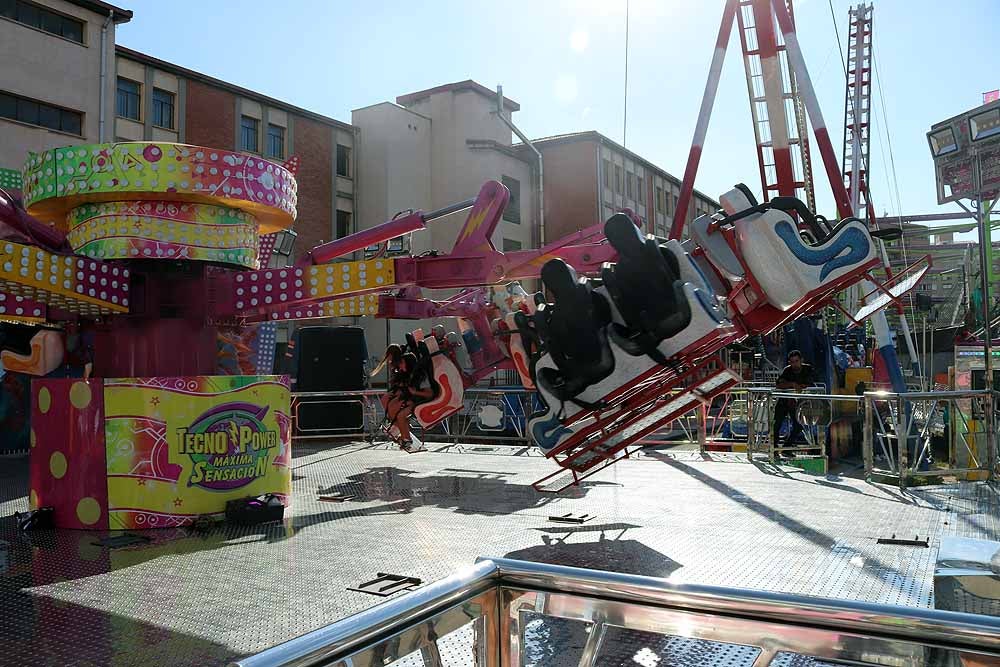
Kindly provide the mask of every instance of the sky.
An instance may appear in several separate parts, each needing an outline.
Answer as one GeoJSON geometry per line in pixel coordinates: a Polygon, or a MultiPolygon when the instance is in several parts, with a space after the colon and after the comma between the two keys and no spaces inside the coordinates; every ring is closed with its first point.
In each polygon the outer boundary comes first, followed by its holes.
{"type": "MultiPolygon", "coordinates": [[[[351,110],[449,82],[473,79],[491,89],[502,83],[506,95],[522,105],[513,121],[531,138],[594,129],[622,144],[640,155],[677,176],[682,177],[721,17],[723,0],[631,0],[629,8],[627,116],[625,112],[625,0],[508,0],[504,2],[379,0],[373,2],[225,0],[123,0],[117,3],[134,11],[132,22],[118,27],[117,43],[349,123],[351,110]]],[[[1000,88],[1000,56],[992,43],[1000,16],[999,0],[877,0],[874,13],[874,46],[877,74],[871,154],[871,192],[878,215],[954,212],[958,206],[936,204],[933,167],[925,136],[931,125],[981,104],[983,92],[1000,88]]],[[[760,184],[749,104],[738,36],[733,33],[695,187],[716,197],[741,180],[759,194],[760,184]]],[[[795,0],[798,37],[839,161],[843,136],[845,82],[834,25],[846,50],[848,1],[832,0],[795,0]]],[[[832,217],[834,202],[816,150],[814,176],[820,212],[832,217]]]]}

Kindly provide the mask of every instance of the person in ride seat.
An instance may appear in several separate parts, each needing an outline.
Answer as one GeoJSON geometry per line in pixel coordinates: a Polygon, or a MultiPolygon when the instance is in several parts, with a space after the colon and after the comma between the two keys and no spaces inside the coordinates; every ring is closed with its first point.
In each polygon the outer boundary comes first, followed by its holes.
{"type": "MultiPolygon", "coordinates": [[[[811,365],[803,362],[802,355],[799,350],[791,350],[788,355],[788,364],[779,376],[776,385],[776,389],[786,391],[790,390],[799,391],[806,389],[814,383],[814,371],[811,365]]],[[[779,445],[780,429],[787,416],[791,418],[792,428],[784,446],[789,446],[802,433],[803,429],[796,416],[797,400],[788,398],[782,398],[777,400],[775,407],[773,426],[773,440],[775,447],[779,445]]]]}
{"type": "Polygon", "coordinates": [[[400,365],[403,354],[401,345],[395,344],[390,344],[387,348],[382,360],[372,372],[371,377],[378,375],[384,367],[387,367],[387,392],[380,397],[380,401],[384,410],[386,410],[389,403],[398,392],[398,387],[395,386],[396,375],[400,365]]]}
{"type": "Polygon", "coordinates": [[[394,390],[390,395],[386,408],[386,418],[390,425],[398,428],[400,448],[406,450],[412,446],[409,418],[417,404],[433,397],[433,390],[430,385],[429,379],[422,373],[418,372],[416,355],[410,352],[402,354],[393,382],[394,390]]]}

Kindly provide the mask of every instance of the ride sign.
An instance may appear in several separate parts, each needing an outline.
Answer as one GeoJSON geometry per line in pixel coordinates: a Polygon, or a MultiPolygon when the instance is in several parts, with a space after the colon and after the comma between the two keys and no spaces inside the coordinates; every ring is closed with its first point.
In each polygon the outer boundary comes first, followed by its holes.
{"type": "Polygon", "coordinates": [[[106,438],[108,473],[108,512],[111,528],[161,527],[188,523],[202,515],[223,513],[227,500],[270,493],[286,497],[290,492],[290,395],[286,377],[273,376],[201,376],[195,377],[110,379],[105,381],[106,438]]]}

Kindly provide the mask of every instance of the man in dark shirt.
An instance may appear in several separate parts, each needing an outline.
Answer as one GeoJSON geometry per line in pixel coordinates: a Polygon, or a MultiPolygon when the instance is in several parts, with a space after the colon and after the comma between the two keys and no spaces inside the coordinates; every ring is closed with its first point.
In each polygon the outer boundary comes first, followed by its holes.
{"type": "MultiPolygon", "coordinates": [[[[783,391],[799,391],[812,386],[814,379],[813,367],[809,364],[803,363],[801,351],[793,350],[788,355],[788,364],[783,370],[776,383],[776,389],[783,391]]],[[[796,399],[782,398],[777,400],[775,407],[773,426],[773,441],[778,447],[780,429],[786,417],[791,417],[792,429],[786,441],[786,445],[791,444],[802,432],[802,427],[796,416],[796,399]]]]}

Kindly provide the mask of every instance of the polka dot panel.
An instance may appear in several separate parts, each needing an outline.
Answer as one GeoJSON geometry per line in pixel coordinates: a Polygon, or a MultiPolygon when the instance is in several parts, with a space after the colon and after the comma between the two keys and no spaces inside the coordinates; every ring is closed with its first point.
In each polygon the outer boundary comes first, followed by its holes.
{"type": "Polygon", "coordinates": [[[286,303],[298,301],[308,298],[306,270],[298,267],[279,268],[237,273],[233,285],[233,301],[238,311],[253,311],[263,308],[275,307],[286,303]]]}
{"type": "Polygon", "coordinates": [[[88,257],[100,259],[180,259],[226,263],[251,268],[256,268],[259,243],[256,218],[252,214],[226,207],[166,201],[141,201],[137,202],[112,202],[84,205],[72,210],[68,216],[69,231],[68,239],[77,252],[88,257]]]}
{"type": "Polygon", "coordinates": [[[16,302],[12,307],[8,297],[37,301],[81,315],[92,316],[128,312],[130,272],[122,267],[77,256],[56,255],[36,247],[0,241],[0,292],[7,293],[7,299],[0,301],[0,315],[9,314],[21,316],[44,316],[42,308],[29,308],[16,302]]]}
{"type": "Polygon", "coordinates": [[[320,299],[354,291],[374,289],[387,289],[393,285],[395,280],[394,260],[385,259],[374,259],[370,260],[339,262],[309,267],[308,283],[309,297],[320,299]]]}
{"type": "Polygon", "coordinates": [[[101,379],[41,379],[32,381],[32,453],[29,459],[30,496],[36,507],[50,506],[54,508],[54,517],[58,528],[108,528],[108,490],[105,442],[103,383],[101,379]]]}
{"type": "Polygon", "coordinates": [[[25,320],[44,320],[47,313],[47,306],[43,303],[10,293],[0,291],[0,318],[11,319],[16,321],[25,320]]]}
{"type": "Polygon", "coordinates": [[[278,234],[273,233],[260,236],[260,245],[258,255],[258,267],[266,267],[268,264],[275,248],[278,234]]]}
{"type": "Polygon", "coordinates": [[[263,319],[276,322],[278,321],[320,318],[355,316],[374,316],[378,314],[379,295],[374,293],[329,301],[317,304],[300,305],[272,311],[266,314],[263,319]]]}
{"type": "Polygon", "coordinates": [[[0,187],[10,190],[13,189],[20,190],[22,186],[22,179],[20,171],[4,168],[0,168],[0,187]]]}
{"type": "Polygon", "coordinates": [[[297,185],[293,174],[282,166],[261,158],[228,151],[188,145],[157,142],[123,142],[112,144],[97,144],[59,148],[32,155],[24,167],[24,197],[30,213],[43,220],[65,227],[67,213],[84,203],[132,200],[165,200],[226,206],[239,209],[256,216],[263,233],[289,228],[296,217],[297,185]]]}

